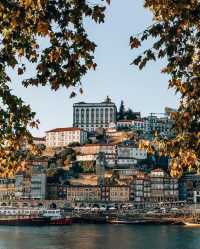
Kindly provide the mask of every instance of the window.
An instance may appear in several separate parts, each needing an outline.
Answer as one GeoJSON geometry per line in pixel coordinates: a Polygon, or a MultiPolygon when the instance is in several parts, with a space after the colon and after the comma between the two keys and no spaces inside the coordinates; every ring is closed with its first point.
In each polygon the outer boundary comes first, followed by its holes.
{"type": "Polygon", "coordinates": [[[108,123],[108,108],[106,108],[105,111],[105,122],[108,123]]]}
{"type": "Polygon", "coordinates": [[[97,107],[96,112],[96,123],[99,123],[99,109],[97,107]]]}
{"type": "Polygon", "coordinates": [[[104,109],[102,107],[100,111],[101,121],[104,119],[104,109]]]}
{"type": "Polygon", "coordinates": [[[79,109],[76,109],[76,123],[79,123],[79,109]]]}
{"type": "Polygon", "coordinates": [[[86,122],[88,125],[89,121],[89,109],[87,109],[86,112],[86,122]]]}
{"type": "Polygon", "coordinates": [[[84,123],[84,113],[85,113],[84,109],[81,109],[81,123],[84,123]]]}
{"type": "Polygon", "coordinates": [[[114,122],[114,111],[111,107],[110,112],[110,122],[114,122]]]}
{"type": "Polygon", "coordinates": [[[92,109],[91,112],[91,122],[94,123],[94,109],[92,109]]]}

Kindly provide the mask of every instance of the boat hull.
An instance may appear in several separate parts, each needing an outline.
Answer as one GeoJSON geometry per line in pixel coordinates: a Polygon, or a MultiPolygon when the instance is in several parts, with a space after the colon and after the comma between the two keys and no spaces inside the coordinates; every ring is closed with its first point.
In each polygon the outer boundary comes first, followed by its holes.
{"type": "Polygon", "coordinates": [[[13,226],[44,226],[49,224],[49,219],[43,218],[1,218],[0,221],[0,225],[13,226]]]}
{"type": "Polygon", "coordinates": [[[184,225],[188,227],[200,227],[200,223],[184,222],[184,225]]]}
{"type": "Polygon", "coordinates": [[[54,226],[56,226],[61,225],[59,226],[71,225],[72,223],[72,219],[70,218],[62,218],[58,219],[50,219],[49,224],[49,225],[54,226]]]}

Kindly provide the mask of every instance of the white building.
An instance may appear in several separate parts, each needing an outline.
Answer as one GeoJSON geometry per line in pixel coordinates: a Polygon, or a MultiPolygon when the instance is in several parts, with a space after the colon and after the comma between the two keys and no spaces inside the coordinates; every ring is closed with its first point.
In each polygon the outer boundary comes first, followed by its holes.
{"type": "Polygon", "coordinates": [[[117,148],[117,152],[118,158],[130,158],[139,160],[143,160],[147,158],[147,152],[146,150],[142,150],[142,149],[130,146],[118,146],[117,148]]]}
{"type": "Polygon", "coordinates": [[[105,153],[106,160],[107,164],[108,167],[123,166],[133,166],[137,164],[138,160],[142,160],[147,158],[147,152],[138,148],[131,146],[125,146],[109,144],[87,144],[89,145],[85,145],[77,147],[75,149],[77,153],[77,161],[84,162],[95,161],[99,152],[101,152],[105,153]]]}
{"type": "Polygon", "coordinates": [[[73,106],[73,125],[74,127],[78,127],[91,132],[94,131],[99,128],[108,128],[110,123],[116,123],[116,118],[117,110],[116,106],[111,100],[108,96],[107,98],[104,102],[98,103],[84,103],[86,102],[75,103],[73,106]]]}
{"type": "Polygon", "coordinates": [[[161,134],[165,135],[166,136],[173,136],[174,132],[171,130],[173,125],[173,122],[167,115],[163,117],[158,117],[154,115],[150,115],[150,116],[141,119],[131,120],[121,120],[117,121],[117,125],[118,129],[126,128],[130,128],[130,129],[143,131],[144,133],[148,133],[153,131],[157,131],[161,134]]]}
{"type": "Polygon", "coordinates": [[[117,121],[117,127],[120,128],[132,128],[132,129],[145,131],[146,130],[145,121],[144,119],[137,119],[135,120],[121,120],[117,121]]]}
{"type": "Polygon", "coordinates": [[[70,143],[77,142],[81,144],[83,144],[87,142],[87,132],[79,128],[57,128],[46,132],[46,147],[63,147],[69,145],[70,143]]]}

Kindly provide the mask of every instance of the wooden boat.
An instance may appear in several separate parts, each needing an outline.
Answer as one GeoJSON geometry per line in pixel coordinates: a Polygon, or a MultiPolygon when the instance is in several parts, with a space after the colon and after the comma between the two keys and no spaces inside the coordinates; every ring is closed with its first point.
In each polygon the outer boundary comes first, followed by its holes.
{"type": "Polygon", "coordinates": [[[200,222],[184,222],[184,225],[188,227],[200,227],[200,222]]]}

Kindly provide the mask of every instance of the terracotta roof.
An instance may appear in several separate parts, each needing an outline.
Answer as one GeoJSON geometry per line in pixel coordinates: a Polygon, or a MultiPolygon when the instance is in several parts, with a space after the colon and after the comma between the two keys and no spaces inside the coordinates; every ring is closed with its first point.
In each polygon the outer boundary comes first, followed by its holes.
{"type": "Polygon", "coordinates": [[[80,128],[72,127],[68,127],[64,128],[56,128],[45,132],[48,133],[53,132],[57,132],[72,131],[81,131],[81,129],[80,128]]]}

